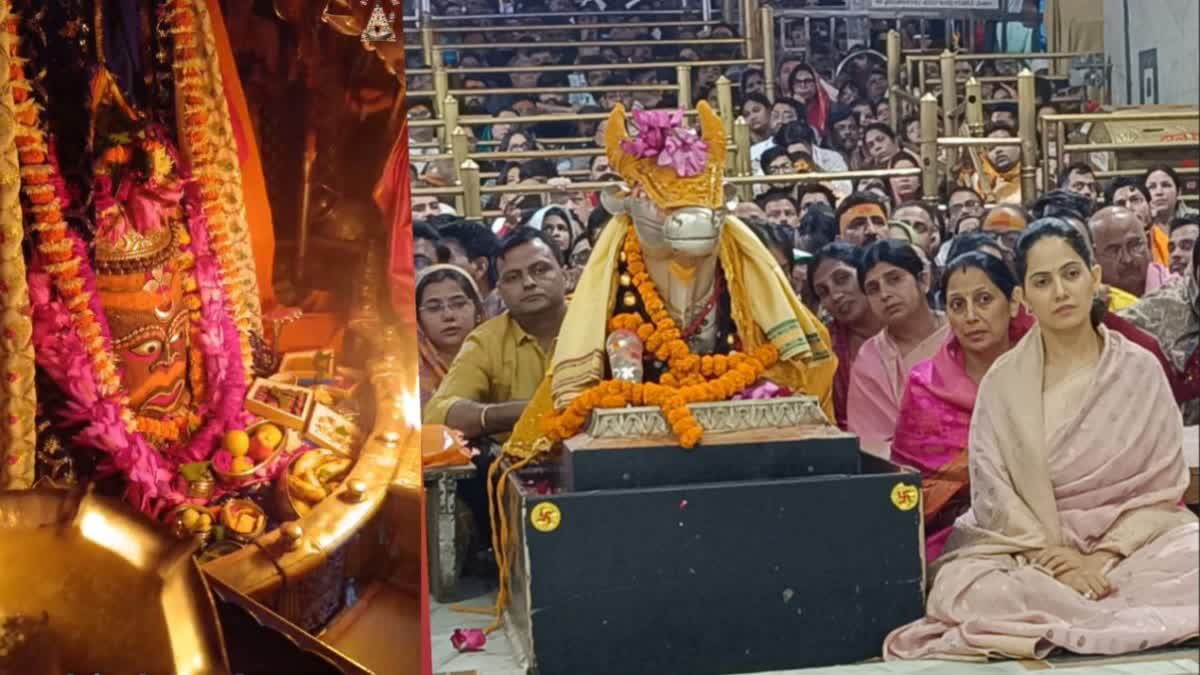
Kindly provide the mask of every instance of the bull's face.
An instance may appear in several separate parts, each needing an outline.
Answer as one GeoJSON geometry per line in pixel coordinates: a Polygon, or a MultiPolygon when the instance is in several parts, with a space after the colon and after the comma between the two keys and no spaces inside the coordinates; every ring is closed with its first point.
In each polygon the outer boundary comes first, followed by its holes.
{"type": "Polygon", "coordinates": [[[613,188],[603,193],[602,197],[605,208],[615,214],[626,213],[630,215],[644,250],[653,257],[670,258],[685,264],[690,260],[701,259],[715,254],[728,208],[716,209],[699,206],[687,206],[669,210],[662,209],[638,189],[613,188]]]}
{"type": "Polygon", "coordinates": [[[715,210],[705,207],[683,207],[675,210],[668,214],[662,228],[664,239],[671,249],[672,257],[691,258],[703,258],[714,254],[720,237],[722,224],[725,214],[722,210],[715,210]]]}

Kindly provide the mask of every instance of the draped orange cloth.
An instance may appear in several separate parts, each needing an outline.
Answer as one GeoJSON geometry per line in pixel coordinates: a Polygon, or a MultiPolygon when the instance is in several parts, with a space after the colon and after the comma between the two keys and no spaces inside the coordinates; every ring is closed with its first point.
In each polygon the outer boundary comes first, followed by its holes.
{"type": "Polygon", "coordinates": [[[1152,225],[1149,236],[1151,253],[1153,257],[1153,262],[1159,263],[1163,265],[1169,265],[1169,236],[1163,229],[1156,225],[1152,225]]]}
{"type": "Polygon", "coordinates": [[[275,241],[272,217],[258,148],[244,92],[240,80],[219,0],[205,0],[210,16],[218,53],[225,97],[228,103],[234,134],[236,138],[246,216],[251,233],[251,243],[261,304],[265,311],[276,305],[272,282],[275,241]]]}

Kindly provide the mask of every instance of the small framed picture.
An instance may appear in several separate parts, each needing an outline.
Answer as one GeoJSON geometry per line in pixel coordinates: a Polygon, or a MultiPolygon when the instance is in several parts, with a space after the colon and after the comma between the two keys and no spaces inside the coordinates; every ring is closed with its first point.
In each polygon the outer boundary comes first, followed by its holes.
{"type": "Polygon", "coordinates": [[[292,373],[303,379],[315,379],[322,380],[332,378],[336,371],[335,354],[332,350],[309,350],[283,354],[279,369],[279,373],[292,373]]]}
{"type": "Polygon", "coordinates": [[[306,438],[324,448],[347,455],[352,455],[362,437],[359,429],[356,424],[326,405],[317,402],[314,407],[307,427],[306,438]]]}
{"type": "Polygon", "coordinates": [[[314,403],[312,391],[306,388],[260,378],[254,381],[247,396],[245,406],[248,411],[283,426],[301,431],[303,430],[314,403]]]}

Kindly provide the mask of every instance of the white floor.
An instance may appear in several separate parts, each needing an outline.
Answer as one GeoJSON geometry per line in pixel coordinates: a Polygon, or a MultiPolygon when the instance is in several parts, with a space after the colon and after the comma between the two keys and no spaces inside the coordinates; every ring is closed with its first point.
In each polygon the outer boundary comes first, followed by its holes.
{"type": "MultiPolygon", "coordinates": [[[[442,604],[431,598],[430,605],[431,643],[433,672],[437,674],[464,673],[476,672],[480,675],[525,675],[526,670],[517,663],[517,658],[502,628],[490,635],[484,650],[479,652],[458,653],[451,644],[450,637],[457,628],[485,628],[493,621],[490,616],[453,611],[450,605],[442,604]]],[[[494,608],[496,593],[477,579],[467,578],[462,580],[464,595],[471,597],[456,604],[472,607],[494,608]]]]}
{"type": "MultiPolygon", "coordinates": [[[[1096,663],[1097,659],[1068,657],[1047,662],[997,662],[985,664],[968,664],[942,661],[876,662],[842,666],[762,673],[755,675],[787,675],[793,673],[808,675],[959,675],[966,672],[987,675],[1027,673],[1037,670],[1068,670],[1074,675],[1192,675],[1200,673],[1200,651],[1193,648],[1170,651],[1123,659],[1124,663],[1096,663]]],[[[456,628],[484,628],[490,624],[492,617],[456,611],[431,599],[431,632],[433,672],[437,675],[525,675],[526,671],[519,663],[502,627],[490,636],[483,652],[459,653],[451,646],[450,637],[456,628]]],[[[494,607],[495,592],[478,579],[464,579],[464,595],[471,597],[457,604],[472,607],[494,607]]]]}

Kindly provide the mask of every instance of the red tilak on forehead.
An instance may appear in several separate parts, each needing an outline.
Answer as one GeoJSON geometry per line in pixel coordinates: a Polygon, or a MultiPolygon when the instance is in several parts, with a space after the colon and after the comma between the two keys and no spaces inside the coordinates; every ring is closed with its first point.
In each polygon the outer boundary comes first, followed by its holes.
{"type": "Polygon", "coordinates": [[[851,207],[844,212],[839,220],[839,228],[844,231],[847,226],[857,218],[869,218],[872,216],[877,216],[881,218],[886,218],[883,210],[878,204],[862,204],[851,207]]]}

